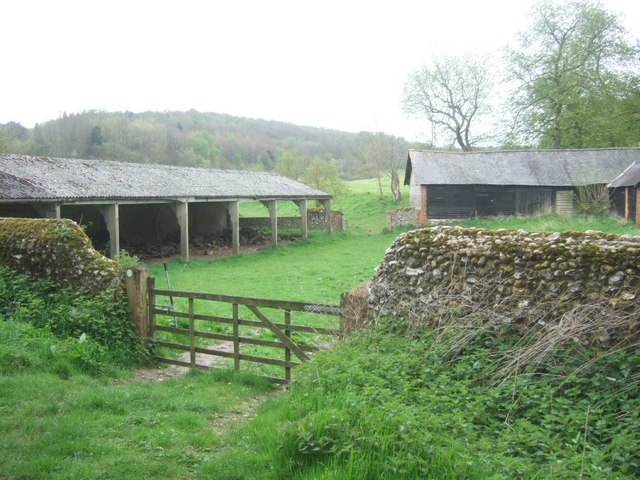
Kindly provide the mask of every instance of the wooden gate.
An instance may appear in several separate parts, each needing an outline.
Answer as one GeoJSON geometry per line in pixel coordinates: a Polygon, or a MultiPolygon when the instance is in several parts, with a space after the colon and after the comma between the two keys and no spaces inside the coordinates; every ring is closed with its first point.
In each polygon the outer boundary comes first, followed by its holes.
{"type": "Polygon", "coordinates": [[[343,311],[342,306],[243,297],[197,292],[191,292],[155,289],[155,278],[149,278],[147,287],[149,303],[149,335],[159,348],[189,352],[189,360],[157,356],[157,361],[188,367],[208,367],[198,363],[198,355],[209,355],[233,359],[234,368],[239,371],[241,362],[251,362],[284,368],[283,377],[264,375],[272,381],[283,384],[291,382],[291,369],[309,359],[309,355],[318,349],[318,338],[338,336],[340,329],[323,326],[303,325],[292,321],[292,312],[302,312],[307,320],[310,314],[315,317],[319,316],[342,317],[343,311]],[[196,301],[231,305],[229,314],[205,313],[196,310],[196,301]],[[280,359],[241,351],[242,346],[249,346],[284,350],[280,359]],[[258,331],[270,332],[274,339],[259,338],[258,331]],[[172,340],[158,338],[161,331],[172,335],[172,340]],[[282,322],[268,319],[268,315],[280,314],[282,322]],[[160,298],[171,299],[170,305],[157,303],[160,298]],[[241,327],[251,327],[251,333],[242,333],[241,327]],[[213,345],[206,346],[203,341],[215,341],[213,345]]]}

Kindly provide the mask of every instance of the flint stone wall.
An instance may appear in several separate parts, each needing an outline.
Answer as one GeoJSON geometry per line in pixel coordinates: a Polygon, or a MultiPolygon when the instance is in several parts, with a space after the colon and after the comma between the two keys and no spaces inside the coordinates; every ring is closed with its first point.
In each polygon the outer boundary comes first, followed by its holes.
{"type": "MultiPolygon", "coordinates": [[[[307,222],[308,228],[317,229],[322,229],[326,228],[326,215],[324,209],[319,209],[311,208],[307,210],[307,222]]],[[[271,228],[271,221],[269,217],[240,217],[240,227],[249,227],[258,228],[262,227],[271,228]]],[[[331,215],[332,229],[340,231],[346,231],[346,220],[343,213],[339,211],[332,211],[331,215]]],[[[278,228],[285,228],[298,229],[302,226],[300,217],[278,217],[278,228]]]]}
{"type": "Polygon", "coordinates": [[[119,268],[116,262],[103,256],[95,250],[85,232],[73,221],[65,219],[0,218],[0,264],[18,272],[26,274],[34,278],[47,278],[60,287],[87,290],[97,293],[103,291],[121,289],[123,285],[119,268]]]}
{"type": "MultiPolygon", "coordinates": [[[[578,305],[591,302],[613,312],[636,307],[640,298],[640,237],[615,235],[598,232],[576,232],[550,233],[504,230],[491,230],[442,226],[416,230],[400,235],[388,249],[383,260],[376,270],[369,289],[369,308],[377,315],[390,316],[414,323],[438,322],[431,314],[446,308],[456,308],[456,301],[464,298],[467,304],[483,305],[489,313],[501,311],[506,321],[528,327],[528,312],[538,305],[553,305],[553,310],[548,312],[548,318],[557,319],[578,305]]],[[[628,327],[634,329],[638,327],[637,323],[628,327]]],[[[599,310],[603,316],[608,312],[599,310]]]]}
{"type": "MultiPolygon", "coordinates": [[[[308,228],[326,228],[326,214],[324,209],[320,208],[309,208],[307,212],[308,214],[308,228]]],[[[347,231],[346,219],[342,211],[331,211],[331,225],[334,230],[345,232],[347,231]]]]}
{"type": "Polygon", "coordinates": [[[405,226],[414,226],[414,227],[418,225],[418,210],[411,208],[404,208],[390,211],[387,215],[387,228],[392,230],[398,227],[405,226]]]}

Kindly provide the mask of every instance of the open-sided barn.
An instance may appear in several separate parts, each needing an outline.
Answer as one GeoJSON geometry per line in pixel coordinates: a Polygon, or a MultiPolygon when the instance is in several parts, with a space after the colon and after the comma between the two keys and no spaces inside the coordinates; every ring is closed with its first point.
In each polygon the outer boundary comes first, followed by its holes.
{"type": "MultiPolygon", "coordinates": [[[[230,230],[234,252],[239,251],[239,201],[248,199],[260,201],[268,208],[274,241],[277,237],[277,200],[290,200],[298,205],[301,213],[300,222],[303,237],[307,237],[307,202],[313,200],[323,202],[328,220],[331,215],[330,195],[288,178],[272,173],[206,169],[109,161],[66,159],[17,155],[0,155],[0,216],[20,217],[69,218],[88,226],[87,233],[94,239],[108,240],[110,255],[115,257],[119,252],[121,238],[133,242],[156,242],[172,238],[179,239],[183,258],[188,259],[190,235],[221,233],[230,230]]],[[[327,220],[327,229],[331,229],[331,222],[327,220]]]]}
{"type": "Polygon", "coordinates": [[[640,158],[640,149],[590,149],[569,150],[446,152],[409,150],[404,183],[410,186],[410,201],[412,206],[419,211],[419,224],[431,219],[461,218],[475,216],[508,215],[528,215],[551,212],[566,214],[572,213],[574,192],[578,186],[597,185],[606,186],[624,170],[640,158]]]}

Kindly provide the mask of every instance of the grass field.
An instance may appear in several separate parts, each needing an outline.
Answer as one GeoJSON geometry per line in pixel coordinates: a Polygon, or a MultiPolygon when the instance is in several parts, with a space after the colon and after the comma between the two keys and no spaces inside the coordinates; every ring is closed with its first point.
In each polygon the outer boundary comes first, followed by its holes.
{"type": "MultiPolygon", "coordinates": [[[[605,368],[591,367],[572,377],[560,362],[542,375],[520,376],[512,383],[491,386],[492,356],[509,346],[486,339],[468,349],[458,362],[441,362],[433,356],[430,337],[410,338],[393,331],[355,338],[323,353],[293,375],[300,380],[289,396],[271,395],[253,418],[253,405],[274,390],[255,376],[220,369],[157,382],[132,381],[131,373],[97,372],[90,374],[56,363],[56,347],[61,341],[50,332],[6,318],[0,320],[0,479],[169,478],[227,480],[429,478],[449,479],[486,478],[638,478],[640,465],[636,447],[640,442],[640,409],[637,398],[640,355],[613,355],[605,368]]],[[[333,208],[346,213],[349,233],[329,236],[315,230],[309,239],[234,257],[180,263],[177,259],[169,262],[170,286],[175,289],[337,304],[341,293],[368,279],[398,232],[385,232],[387,210],[408,205],[408,191],[398,206],[387,197],[380,201],[375,180],[350,182],[351,194],[333,201],[333,208]]],[[[617,233],[640,234],[639,227],[606,217],[596,218],[547,216],[530,219],[500,218],[465,221],[466,226],[536,230],[602,230],[617,233]]],[[[160,288],[166,286],[162,264],[148,265],[160,288]]],[[[240,211],[247,216],[260,213],[261,205],[248,205],[240,211]]],[[[278,212],[298,213],[291,201],[278,212]]],[[[581,360],[573,350],[567,358],[581,360]]]]}

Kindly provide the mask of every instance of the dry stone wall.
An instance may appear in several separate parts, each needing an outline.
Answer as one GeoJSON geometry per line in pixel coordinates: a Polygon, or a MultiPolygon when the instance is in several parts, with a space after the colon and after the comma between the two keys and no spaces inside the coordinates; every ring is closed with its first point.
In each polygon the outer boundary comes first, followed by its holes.
{"type": "MultiPolygon", "coordinates": [[[[326,215],[324,209],[308,209],[307,214],[308,228],[322,229],[326,228],[326,215]]],[[[249,227],[258,228],[263,227],[270,228],[271,222],[270,217],[240,217],[240,227],[249,227]]],[[[301,227],[300,217],[278,217],[278,228],[289,228],[296,229],[301,227]]],[[[332,228],[339,231],[346,231],[346,220],[342,212],[336,211],[332,211],[332,228]]]]}
{"type": "Polygon", "coordinates": [[[94,292],[122,288],[121,276],[116,262],[103,256],[95,250],[85,232],[73,221],[65,219],[0,218],[0,264],[35,278],[47,278],[60,287],[88,290],[94,292]]]}
{"type": "MultiPolygon", "coordinates": [[[[592,306],[588,316],[612,320],[620,317],[620,312],[637,311],[640,294],[640,237],[611,235],[599,232],[580,232],[548,233],[505,230],[491,230],[442,226],[416,230],[400,235],[387,251],[383,261],[377,268],[369,289],[369,306],[377,315],[390,316],[415,324],[437,325],[453,315],[464,314],[464,309],[483,308],[486,317],[499,318],[501,322],[529,329],[534,323],[561,322],[566,314],[584,306],[592,306]]],[[[617,335],[623,328],[634,332],[638,327],[638,317],[631,315],[624,324],[616,323],[617,335]]],[[[603,332],[604,339],[613,332],[603,332]]]]}
{"type": "Polygon", "coordinates": [[[418,225],[418,210],[411,208],[403,208],[390,211],[387,215],[387,227],[390,231],[398,227],[403,227],[412,226],[414,227],[418,225]]]}

